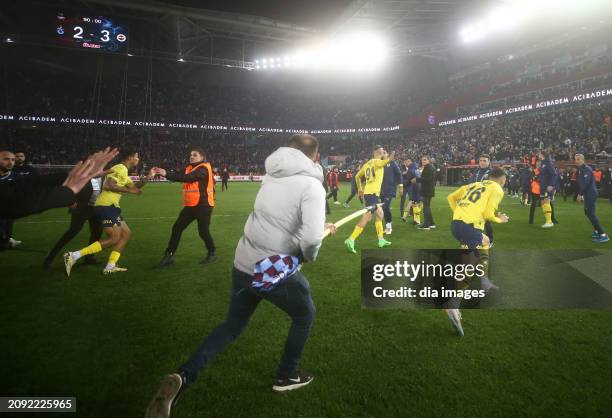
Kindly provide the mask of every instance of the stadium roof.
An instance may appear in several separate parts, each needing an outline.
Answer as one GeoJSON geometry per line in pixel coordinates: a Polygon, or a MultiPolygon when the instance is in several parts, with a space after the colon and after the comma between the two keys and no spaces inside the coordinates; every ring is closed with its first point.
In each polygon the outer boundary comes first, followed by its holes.
{"type": "Polygon", "coordinates": [[[380,30],[386,33],[393,43],[393,50],[395,55],[437,55],[447,50],[448,40],[448,23],[457,18],[457,13],[472,1],[456,0],[354,0],[345,10],[338,22],[333,28],[333,32],[339,32],[366,29],[380,30]]]}

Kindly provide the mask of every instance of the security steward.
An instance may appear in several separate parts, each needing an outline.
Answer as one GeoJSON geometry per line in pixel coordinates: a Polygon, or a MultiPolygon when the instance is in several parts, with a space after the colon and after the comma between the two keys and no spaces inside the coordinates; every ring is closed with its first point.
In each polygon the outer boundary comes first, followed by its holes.
{"type": "Polygon", "coordinates": [[[208,254],[200,263],[211,263],[217,259],[214,242],[209,230],[213,209],[215,204],[214,195],[214,178],[211,164],[205,161],[206,157],[204,151],[199,148],[191,148],[189,162],[184,173],[168,173],[165,169],[156,167],[152,170],[158,175],[165,177],[169,180],[183,183],[183,208],[173,226],[171,236],[163,258],[157,267],[163,268],[174,264],[174,258],[182,233],[195,219],[198,223],[198,231],[207,248],[208,254]]]}

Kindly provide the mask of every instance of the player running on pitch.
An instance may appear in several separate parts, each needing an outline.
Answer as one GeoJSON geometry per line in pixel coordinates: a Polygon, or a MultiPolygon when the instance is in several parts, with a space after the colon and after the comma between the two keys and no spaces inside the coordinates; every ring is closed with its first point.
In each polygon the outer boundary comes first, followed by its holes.
{"type": "Polygon", "coordinates": [[[64,260],[67,278],[71,273],[71,269],[81,257],[101,252],[104,248],[113,248],[103,272],[104,275],[127,271],[127,269],[118,267],[117,263],[122,251],[131,237],[131,230],[121,216],[121,210],[119,204],[122,192],[138,195],[142,193],[141,189],[153,175],[152,170],[148,176],[137,182],[133,182],[128,175],[130,169],[135,168],[139,162],[138,151],[127,149],[120,154],[121,162],[111,168],[105,179],[102,191],[96,200],[93,213],[99,218],[107,238],[96,242],[78,251],[64,253],[64,260]]]}
{"type": "Polygon", "coordinates": [[[372,213],[376,212],[376,219],[375,223],[378,240],[378,247],[381,248],[392,244],[383,237],[384,231],[382,221],[384,217],[383,209],[376,205],[381,203],[380,196],[385,165],[394,159],[394,151],[389,156],[382,146],[376,145],[372,153],[372,159],[365,163],[355,176],[356,183],[359,191],[359,196],[364,198],[366,207],[373,206],[372,212],[365,213],[356,225],[352,234],[345,242],[347,248],[351,253],[356,253],[355,246],[355,241],[372,218],[372,213]],[[365,176],[365,187],[360,181],[365,176]]]}
{"type": "MultiPolygon", "coordinates": [[[[485,291],[495,287],[488,279],[488,264],[490,240],[484,232],[484,226],[487,221],[494,223],[507,223],[509,219],[504,213],[496,214],[498,207],[504,196],[503,187],[506,181],[506,174],[502,168],[494,168],[489,175],[489,179],[463,186],[448,196],[447,200],[453,212],[453,220],[451,224],[451,231],[453,235],[460,243],[462,248],[467,250],[466,254],[473,254],[484,267],[486,275],[481,278],[481,285],[485,291]]],[[[465,335],[461,323],[461,314],[459,310],[461,298],[452,298],[449,302],[446,312],[454,327],[460,336],[465,335]]],[[[469,286],[469,281],[459,282],[464,288],[469,286]]]]}

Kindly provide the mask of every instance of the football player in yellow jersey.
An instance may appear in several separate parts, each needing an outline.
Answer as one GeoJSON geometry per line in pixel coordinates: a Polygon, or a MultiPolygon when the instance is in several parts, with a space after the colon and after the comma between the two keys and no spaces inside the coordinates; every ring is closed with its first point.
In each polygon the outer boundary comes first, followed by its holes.
{"type": "MultiPolygon", "coordinates": [[[[453,212],[453,220],[451,224],[451,231],[453,235],[460,243],[463,249],[467,249],[466,255],[473,254],[484,268],[485,274],[481,279],[481,283],[485,291],[497,287],[488,280],[489,237],[483,232],[486,221],[497,223],[507,223],[509,219],[504,213],[497,214],[498,207],[504,196],[503,187],[506,181],[506,172],[500,168],[495,168],[489,175],[489,179],[463,186],[449,195],[447,199],[453,212]]],[[[460,297],[449,300],[449,307],[446,312],[453,325],[460,336],[464,334],[461,322],[461,315],[459,309],[461,301],[460,297]]],[[[469,286],[469,281],[461,281],[459,288],[469,286]]]]}
{"type": "Polygon", "coordinates": [[[67,277],[69,277],[73,266],[81,257],[99,252],[103,249],[111,247],[112,251],[103,272],[105,275],[114,273],[127,271],[127,269],[118,267],[117,262],[123,249],[131,237],[131,231],[121,216],[120,201],[122,193],[126,193],[138,195],[142,193],[141,189],[153,175],[152,170],[147,177],[137,182],[133,182],[128,175],[129,171],[137,166],[139,162],[138,152],[132,149],[125,149],[120,153],[121,162],[110,169],[106,177],[100,194],[96,200],[93,213],[99,218],[107,238],[96,242],[78,251],[64,253],[64,259],[67,277]]]}
{"type": "Polygon", "coordinates": [[[382,208],[374,205],[381,203],[380,196],[385,165],[394,158],[394,151],[389,156],[382,146],[376,145],[372,153],[372,159],[364,164],[355,176],[355,180],[357,185],[359,196],[364,198],[365,206],[374,206],[373,210],[364,214],[355,227],[353,232],[349,238],[344,242],[349,252],[356,253],[355,246],[355,241],[372,218],[372,213],[376,213],[376,219],[375,223],[378,239],[378,247],[381,248],[392,244],[383,237],[384,232],[382,222],[384,215],[382,208]],[[362,184],[362,178],[365,178],[365,185],[362,184]]]}

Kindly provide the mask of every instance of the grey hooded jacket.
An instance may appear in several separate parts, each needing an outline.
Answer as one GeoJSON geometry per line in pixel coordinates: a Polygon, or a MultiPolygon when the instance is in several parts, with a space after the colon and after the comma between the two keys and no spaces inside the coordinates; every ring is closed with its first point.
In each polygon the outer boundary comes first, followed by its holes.
{"type": "Polygon", "coordinates": [[[249,216],[244,228],[244,232],[236,248],[234,263],[235,268],[247,274],[253,274],[255,264],[266,257],[278,254],[300,256],[307,261],[315,261],[321,244],[324,230],[325,214],[325,192],[322,185],[323,178],[322,167],[315,163],[299,150],[287,147],[281,147],[269,156],[265,162],[266,174],[256,198],[253,211],[249,216]]]}

